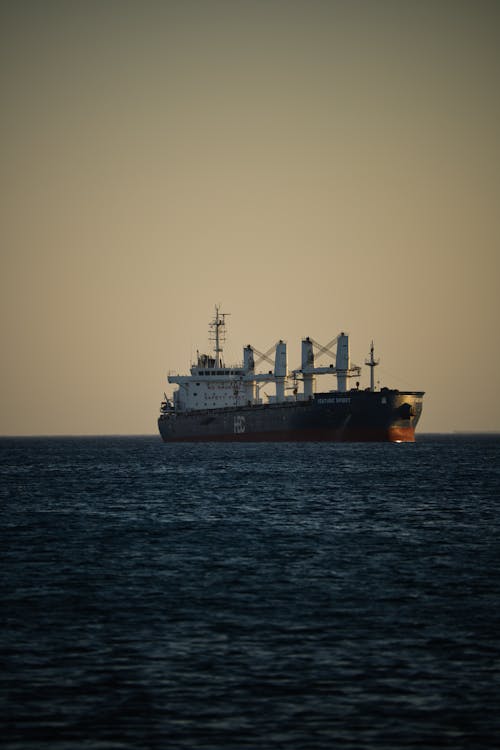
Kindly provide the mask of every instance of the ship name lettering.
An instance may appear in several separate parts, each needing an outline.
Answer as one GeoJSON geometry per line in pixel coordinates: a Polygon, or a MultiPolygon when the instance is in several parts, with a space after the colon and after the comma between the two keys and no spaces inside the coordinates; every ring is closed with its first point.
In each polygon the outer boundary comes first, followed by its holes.
{"type": "Polygon", "coordinates": [[[234,417],[234,433],[237,434],[241,434],[245,432],[246,425],[245,422],[245,417],[240,415],[234,417]]]}
{"type": "Polygon", "coordinates": [[[350,403],[351,401],[350,397],[338,397],[336,398],[329,398],[319,399],[318,398],[317,403],[322,404],[343,403],[350,403]]]}

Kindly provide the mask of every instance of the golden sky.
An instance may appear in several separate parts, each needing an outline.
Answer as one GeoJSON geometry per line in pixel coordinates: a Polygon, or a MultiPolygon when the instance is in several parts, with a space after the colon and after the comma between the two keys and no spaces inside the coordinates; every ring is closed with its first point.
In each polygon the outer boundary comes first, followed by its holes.
{"type": "MultiPolygon", "coordinates": [[[[427,391],[419,431],[500,430],[499,261],[500,6],[498,2],[426,0],[186,0],[174,1],[4,0],[0,2],[1,112],[0,434],[86,434],[153,433],[168,370],[186,371],[197,349],[206,350],[214,303],[229,313],[226,361],[241,361],[243,345],[251,343],[263,352],[280,338],[287,339],[291,369],[299,364],[301,337],[308,335],[325,344],[343,329],[350,333],[352,361],[362,365],[373,337],[381,364],[376,373],[381,385],[427,391]]],[[[362,385],[369,385],[369,368],[363,368],[362,385]]]]}

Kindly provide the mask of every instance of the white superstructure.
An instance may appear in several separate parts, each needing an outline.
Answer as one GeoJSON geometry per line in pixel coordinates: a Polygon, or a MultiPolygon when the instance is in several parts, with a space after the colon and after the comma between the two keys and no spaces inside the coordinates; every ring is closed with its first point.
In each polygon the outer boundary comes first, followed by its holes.
{"type": "MultiPolygon", "coordinates": [[[[198,353],[196,364],[192,364],[189,375],[168,375],[168,382],[180,386],[173,395],[173,410],[178,412],[258,405],[262,403],[259,393],[260,385],[267,383],[275,383],[275,396],[268,397],[270,403],[312,399],[315,391],[315,376],[321,374],[337,375],[337,391],[345,391],[347,378],[360,374],[360,367],[350,365],[348,336],[343,332],[324,348],[308,337],[302,341],[302,355],[301,368],[288,373],[286,341],[280,340],[274,347],[274,361],[269,358],[269,353],[262,354],[249,344],[243,349],[243,363],[229,366],[224,363],[222,343],[225,339],[225,316],[216,306],[214,319],[210,325],[214,351],[212,355],[198,353]],[[315,366],[314,345],[318,350],[318,354],[326,353],[335,357],[335,366],[315,366]],[[255,373],[255,355],[275,366],[266,373],[255,373]],[[299,394],[296,384],[300,378],[303,382],[303,392],[299,394]],[[337,344],[336,356],[329,348],[337,344]],[[292,391],[292,395],[286,395],[287,390],[292,391]]],[[[167,398],[161,408],[168,411],[172,406],[167,398]]]]}

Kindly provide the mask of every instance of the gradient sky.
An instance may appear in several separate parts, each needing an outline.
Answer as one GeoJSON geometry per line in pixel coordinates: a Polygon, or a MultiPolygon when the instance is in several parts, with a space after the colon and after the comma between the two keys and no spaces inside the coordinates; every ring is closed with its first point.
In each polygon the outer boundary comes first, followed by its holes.
{"type": "MultiPolygon", "coordinates": [[[[343,329],[350,333],[352,361],[363,364],[373,337],[381,364],[376,373],[383,386],[426,390],[420,431],[500,430],[499,261],[500,6],[499,2],[280,0],[88,1],[0,1],[1,159],[1,357],[0,434],[92,434],[153,433],[168,370],[186,371],[196,351],[208,348],[208,326],[216,303],[229,313],[226,361],[240,361],[242,346],[249,343],[264,351],[280,338],[288,340],[290,368],[299,365],[301,337],[308,335],[325,344],[343,329]]],[[[362,386],[369,384],[368,368],[363,368],[362,386]]]]}

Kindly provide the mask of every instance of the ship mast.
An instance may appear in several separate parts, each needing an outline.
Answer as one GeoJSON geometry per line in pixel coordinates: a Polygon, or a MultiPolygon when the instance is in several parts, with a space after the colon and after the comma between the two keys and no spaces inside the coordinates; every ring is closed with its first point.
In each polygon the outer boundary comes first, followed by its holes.
{"type": "Polygon", "coordinates": [[[365,359],[365,364],[370,367],[370,391],[375,391],[374,380],[374,368],[378,365],[380,361],[379,359],[375,360],[374,355],[374,345],[372,340],[370,351],[370,359],[365,359]]]}
{"type": "Polygon", "coordinates": [[[222,353],[223,351],[221,344],[225,341],[225,317],[229,314],[219,313],[219,306],[215,306],[215,318],[210,326],[213,330],[210,336],[212,341],[214,341],[215,363],[215,368],[218,369],[223,367],[222,353]]]}

